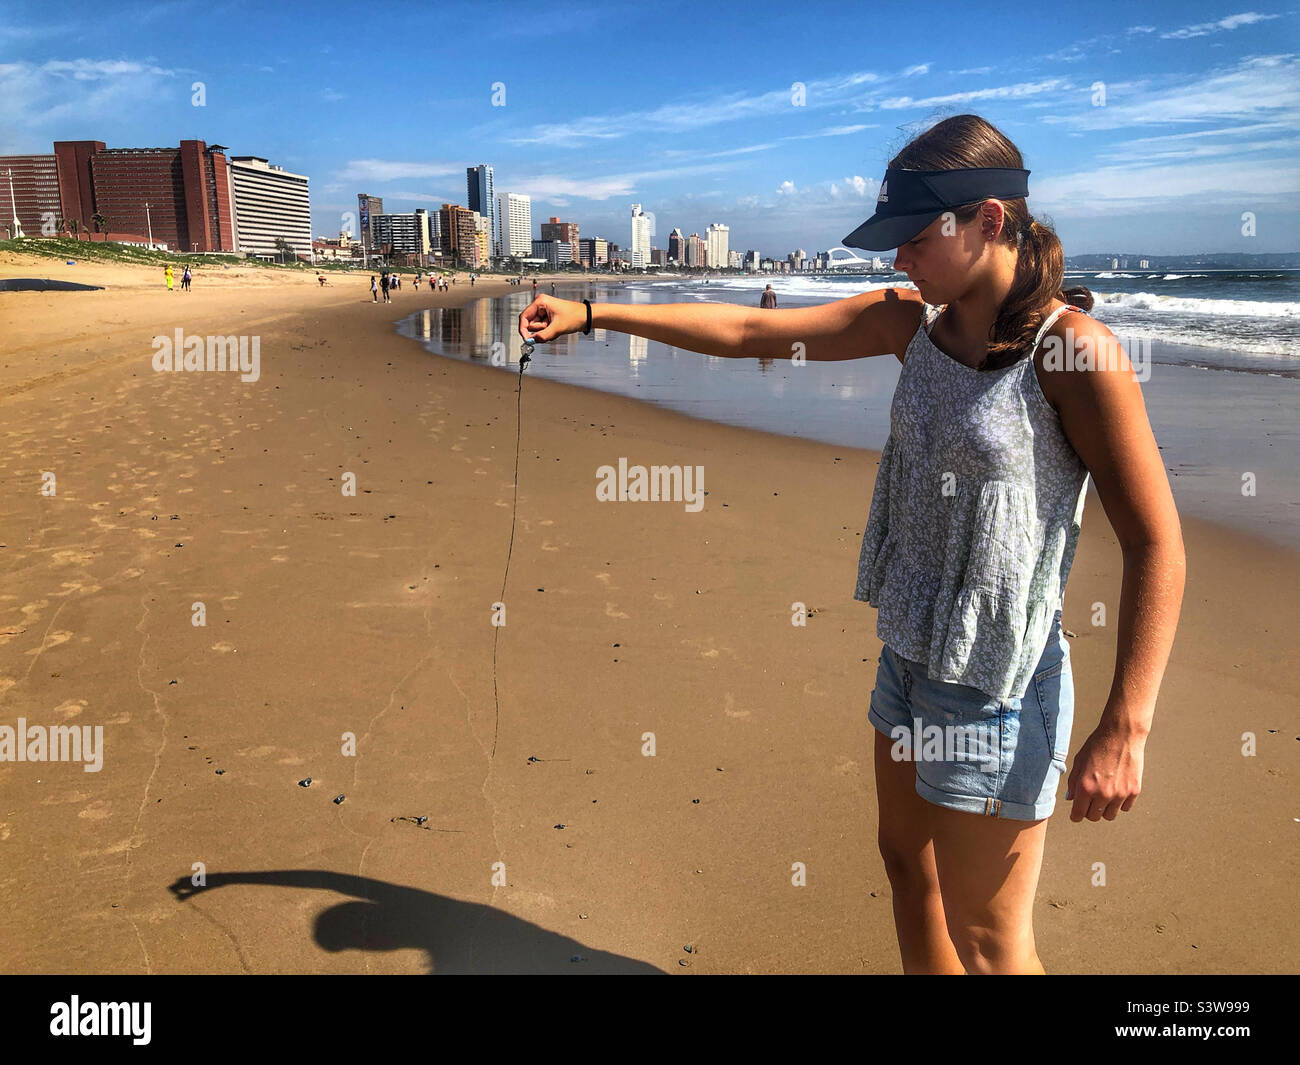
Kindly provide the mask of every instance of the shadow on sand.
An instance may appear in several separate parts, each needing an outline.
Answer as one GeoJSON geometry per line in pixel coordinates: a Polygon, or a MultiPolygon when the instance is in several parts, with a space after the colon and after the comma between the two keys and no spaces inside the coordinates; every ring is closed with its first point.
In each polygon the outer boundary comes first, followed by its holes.
{"type": "Polygon", "coordinates": [[[250,885],[328,890],[352,897],[334,904],[314,918],[314,939],[322,949],[333,952],[349,949],[376,951],[421,948],[428,956],[430,973],[443,974],[615,974],[660,974],[664,971],[646,962],[585,947],[579,941],[554,933],[489,906],[455,900],[437,894],[359,876],[316,870],[284,870],[280,871],[208,873],[205,887],[195,887],[186,876],[168,886],[179,902],[223,886],[250,885]]]}

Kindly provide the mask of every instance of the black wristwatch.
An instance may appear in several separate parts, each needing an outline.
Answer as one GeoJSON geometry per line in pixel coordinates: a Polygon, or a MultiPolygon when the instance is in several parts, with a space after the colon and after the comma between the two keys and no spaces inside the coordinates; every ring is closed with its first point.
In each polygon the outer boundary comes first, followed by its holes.
{"type": "Polygon", "coordinates": [[[586,307],[587,315],[586,325],[583,331],[586,334],[590,334],[592,327],[592,310],[590,301],[587,298],[582,300],[586,307]]]}

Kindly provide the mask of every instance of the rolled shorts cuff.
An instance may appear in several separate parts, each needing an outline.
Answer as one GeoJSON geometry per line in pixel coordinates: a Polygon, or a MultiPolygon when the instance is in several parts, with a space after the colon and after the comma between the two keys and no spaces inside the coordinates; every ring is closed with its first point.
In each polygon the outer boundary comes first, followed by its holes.
{"type": "Polygon", "coordinates": [[[1033,821],[1049,818],[1057,804],[1054,796],[1050,802],[1027,804],[994,798],[983,798],[945,792],[925,782],[918,775],[915,784],[918,795],[932,803],[949,809],[1006,819],[1033,821]]]}

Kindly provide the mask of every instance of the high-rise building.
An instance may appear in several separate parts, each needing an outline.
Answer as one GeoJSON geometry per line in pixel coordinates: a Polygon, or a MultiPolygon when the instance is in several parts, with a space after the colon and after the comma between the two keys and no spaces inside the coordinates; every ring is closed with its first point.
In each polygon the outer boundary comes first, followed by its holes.
{"type": "Polygon", "coordinates": [[[632,237],[629,261],[633,268],[644,268],[650,261],[650,233],[651,227],[649,218],[643,210],[640,203],[631,205],[631,221],[632,237]]]}
{"type": "Polygon", "coordinates": [[[471,268],[477,269],[480,265],[478,253],[479,251],[474,218],[475,212],[459,205],[443,204],[440,210],[440,241],[442,254],[454,265],[458,260],[471,268]]]}
{"type": "Polygon", "coordinates": [[[694,268],[703,268],[707,266],[707,243],[696,233],[692,233],[686,240],[686,258],[685,265],[694,268]]]}
{"type": "Polygon", "coordinates": [[[744,257],[743,267],[747,271],[758,272],[760,265],[760,254],[755,250],[746,250],[744,257]]]}
{"type": "Polygon", "coordinates": [[[501,254],[498,248],[494,246],[499,237],[499,231],[496,219],[496,198],[493,185],[493,168],[489,165],[481,164],[474,167],[467,167],[467,201],[469,210],[477,212],[488,219],[489,246],[488,256],[495,257],[501,254]]]}
{"type": "Polygon", "coordinates": [[[382,214],[373,216],[371,222],[374,235],[374,252],[386,256],[391,254],[427,256],[432,249],[428,212],[422,208],[408,214],[382,214]]]}
{"type": "Polygon", "coordinates": [[[685,239],[682,234],[680,228],[674,228],[670,234],[668,246],[668,257],[678,265],[685,265],[685,239]]]}
{"type": "MultiPolygon", "coordinates": [[[[101,231],[143,237],[152,233],[152,241],[180,251],[233,251],[232,192],[225,147],[188,139],[175,148],[108,149],[100,141],[62,141],[53,143],[57,175],[59,208],[65,221],[75,219],[83,232],[101,231]]],[[[0,172],[11,168],[9,161],[0,158],[0,172]]],[[[24,197],[15,184],[15,197],[21,205],[24,197]]],[[[33,176],[46,173],[39,168],[33,176]]],[[[305,246],[310,251],[310,235],[305,246]]]]}
{"type": "Polygon", "coordinates": [[[497,195],[498,244],[501,256],[525,258],[531,256],[531,197],[521,194],[504,192],[497,195]]]}
{"type": "Polygon", "coordinates": [[[234,195],[234,218],[236,245],[238,250],[264,258],[277,256],[282,242],[288,244],[296,257],[311,259],[311,234],[308,177],[290,172],[259,157],[243,156],[230,158],[230,172],[234,195]]]}
{"type": "Polygon", "coordinates": [[[493,239],[491,229],[492,221],[490,216],[474,212],[475,237],[478,251],[478,266],[490,266],[492,257],[491,252],[493,245],[493,239]]]}
{"type": "Polygon", "coordinates": [[[706,266],[711,269],[726,268],[728,260],[729,226],[715,223],[708,226],[706,232],[706,266]]]}
{"type": "Polygon", "coordinates": [[[0,199],[3,203],[0,214],[14,237],[19,231],[28,236],[56,234],[48,224],[64,217],[60,202],[58,175],[55,154],[2,157],[0,161],[0,199]]]}
{"type": "Polygon", "coordinates": [[[579,247],[579,224],[572,222],[561,222],[557,217],[553,216],[546,222],[540,224],[540,235],[543,240],[552,239],[567,243],[576,251],[579,247]]]}
{"type": "Polygon", "coordinates": [[[667,249],[652,248],[651,253],[651,262],[653,266],[664,267],[667,265],[667,249]]]}
{"type": "Polygon", "coordinates": [[[384,213],[382,198],[371,196],[367,194],[358,194],[359,233],[357,235],[361,241],[365,252],[369,253],[371,249],[373,240],[373,218],[384,213]]]}
{"type": "Polygon", "coordinates": [[[549,266],[556,268],[567,264],[572,261],[572,246],[565,242],[553,239],[540,239],[532,241],[532,257],[546,260],[549,266]]]}
{"type": "Polygon", "coordinates": [[[579,243],[580,251],[580,261],[585,268],[596,269],[608,265],[609,257],[609,246],[607,241],[602,238],[582,238],[579,243]]]}

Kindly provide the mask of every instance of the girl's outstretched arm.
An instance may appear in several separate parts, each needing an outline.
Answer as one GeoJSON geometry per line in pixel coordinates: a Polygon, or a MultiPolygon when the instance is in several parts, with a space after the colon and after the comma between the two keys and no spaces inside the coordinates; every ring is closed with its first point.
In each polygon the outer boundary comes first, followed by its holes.
{"type": "MultiPolygon", "coordinates": [[[[885,354],[899,355],[918,324],[921,301],[913,290],[889,288],[876,290],[817,306],[782,310],[713,303],[661,304],[592,303],[592,326],[652,339],[671,346],[713,356],[737,358],[756,357],[789,358],[799,353],[809,361],[845,360],[885,354]]],[[[520,315],[519,335],[543,342],[586,328],[586,308],[583,303],[540,294],[520,315]]]]}

